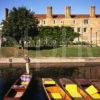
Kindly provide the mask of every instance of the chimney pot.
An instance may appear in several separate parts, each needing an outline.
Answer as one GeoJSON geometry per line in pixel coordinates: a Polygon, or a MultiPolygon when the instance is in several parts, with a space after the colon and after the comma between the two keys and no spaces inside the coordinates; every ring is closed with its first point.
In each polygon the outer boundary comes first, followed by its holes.
{"type": "Polygon", "coordinates": [[[96,17],[95,14],[95,6],[91,6],[90,9],[90,17],[93,17],[91,18],[96,17]]]}
{"type": "Polygon", "coordinates": [[[71,6],[67,6],[66,8],[65,6],[65,18],[70,18],[71,16],[71,6]]]}
{"type": "Polygon", "coordinates": [[[7,19],[9,11],[9,9],[7,8],[5,8],[5,19],[7,19]]]}
{"type": "Polygon", "coordinates": [[[52,18],[52,7],[47,7],[47,18],[52,18]]]}

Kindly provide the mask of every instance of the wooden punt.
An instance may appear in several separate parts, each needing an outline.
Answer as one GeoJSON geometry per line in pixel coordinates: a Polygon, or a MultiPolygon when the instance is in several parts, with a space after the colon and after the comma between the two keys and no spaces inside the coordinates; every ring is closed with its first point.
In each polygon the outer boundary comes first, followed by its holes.
{"type": "Polygon", "coordinates": [[[91,85],[90,81],[87,79],[75,79],[75,81],[81,89],[85,90],[85,89],[91,85]]]}
{"type": "Polygon", "coordinates": [[[96,97],[96,96],[94,97],[93,94],[90,94],[87,92],[87,89],[91,88],[92,90],[91,91],[93,91],[93,88],[95,91],[97,90],[98,91],[95,86],[90,82],[90,80],[87,79],[75,79],[75,81],[81,89],[83,89],[90,96],[91,100],[100,100],[99,96],[100,97],[100,95],[99,92],[95,92],[95,94],[97,94],[99,97],[96,97]],[[92,88],[91,88],[92,87],[92,88]]]}
{"type": "Polygon", "coordinates": [[[66,94],[63,90],[53,79],[49,78],[42,78],[42,84],[45,92],[48,99],[49,100],[73,100],[67,95],[69,94],[66,94]]]}
{"type": "Polygon", "coordinates": [[[89,79],[89,80],[100,92],[100,79],[89,79]]]}
{"type": "Polygon", "coordinates": [[[66,92],[67,93],[68,93],[73,100],[91,100],[89,96],[80,88],[76,85],[78,84],[76,84],[72,81],[69,79],[65,78],[61,78],[60,80],[59,78],[59,81],[62,87],[66,92]]]}
{"type": "Polygon", "coordinates": [[[3,100],[21,100],[21,98],[25,93],[26,92],[31,80],[32,76],[32,75],[27,74],[24,74],[20,76],[24,76],[30,79],[26,80],[28,81],[23,81],[21,78],[21,77],[13,84],[9,90],[6,95],[5,95],[3,100]]]}

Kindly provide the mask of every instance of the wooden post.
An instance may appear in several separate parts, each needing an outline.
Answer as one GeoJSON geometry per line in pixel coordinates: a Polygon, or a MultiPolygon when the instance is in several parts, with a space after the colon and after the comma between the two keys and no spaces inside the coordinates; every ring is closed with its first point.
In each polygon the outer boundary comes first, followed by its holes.
{"type": "Polygon", "coordinates": [[[28,75],[30,71],[29,68],[30,58],[26,55],[25,54],[25,58],[24,58],[26,62],[26,72],[28,75]]]}
{"type": "Polygon", "coordinates": [[[29,64],[30,63],[26,62],[26,73],[29,74],[29,64]]]}
{"type": "Polygon", "coordinates": [[[9,58],[9,67],[12,67],[12,58],[9,58]]]}

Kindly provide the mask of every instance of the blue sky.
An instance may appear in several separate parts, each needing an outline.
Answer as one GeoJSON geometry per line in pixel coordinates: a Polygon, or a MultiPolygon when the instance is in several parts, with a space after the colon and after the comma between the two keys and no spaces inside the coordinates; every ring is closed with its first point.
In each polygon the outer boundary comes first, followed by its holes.
{"type": "Polygon", "coordinates": [[[16,6],[14,7],[19,7],[23,6],[27,7],[27,8],[32,10],[36,13],[46,13],[46,7],[48,6],[52,6],[53,8],[53,13],[62,13],[60,14],[64,13],[64,7],[67,6],[71,6],[72,10],[72,14],[86,13],[87,15],[89,12],[89,7],[92,5],[96,6],[96,13],[99,14],[100,14],[100,0],[0,0],[0,23],[4,18],[4,10],[5,8],[9,8],[11,11],[12,7],[16,6]]]}

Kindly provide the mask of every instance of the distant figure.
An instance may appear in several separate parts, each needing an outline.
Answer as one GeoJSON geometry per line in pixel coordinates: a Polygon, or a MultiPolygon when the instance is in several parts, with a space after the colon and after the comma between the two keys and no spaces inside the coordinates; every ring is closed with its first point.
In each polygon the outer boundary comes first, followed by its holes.
{"type": "Polygon", "coordinates": [[[30,58],[26,55],[25,54],[25,58],[24,58],[26,62],[26,73],[29,74],[29,68],[30,58]]]}

